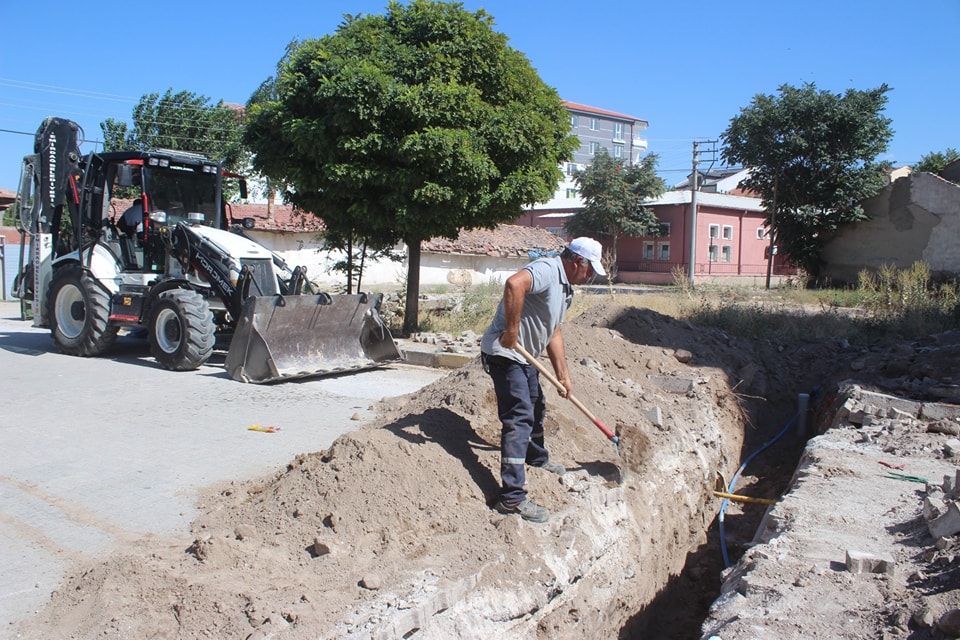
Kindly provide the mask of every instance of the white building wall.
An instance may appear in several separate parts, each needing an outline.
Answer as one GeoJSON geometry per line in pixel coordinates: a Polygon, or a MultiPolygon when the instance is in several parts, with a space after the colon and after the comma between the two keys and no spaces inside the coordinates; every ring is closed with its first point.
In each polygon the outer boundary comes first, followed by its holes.
{"type": "MultiPolygon", "coordinates": [[[[420,286],[475,286],[496,282],[501,283],[531,260],[528,256],[505,257],[421,252],[420,286]]],[[[251,238],[281,256],[290,267],[305,266],[309,280],[323,288],[344,287],[345,277],[342,273],[329,271],[335,263],[345,258],[345,252],[327,250],[322,242],[309,233],[281,233],[252,230],[247,233],[251,238]]],[[[382,288],[397,289],[406,281],[407,263],[405,258],[401,263],[385,260],[369,261],[365,263],[361,288],[366,291],[382,288]]],[[[406,257],[407,253],[405,245],[395,246],[395,251],[406,257]]]]}

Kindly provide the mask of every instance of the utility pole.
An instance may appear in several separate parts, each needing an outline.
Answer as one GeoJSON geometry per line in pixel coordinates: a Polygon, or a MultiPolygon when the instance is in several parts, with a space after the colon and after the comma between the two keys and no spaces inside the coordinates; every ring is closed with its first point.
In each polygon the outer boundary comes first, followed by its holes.
{"type": "Polygon", "coordinates": [[[693,147],[691,191],[691,204],[690,227],[688,276],[690,288],[693,288],[695,283],[696,239],[697,214],[698,168],[698,148],[700,143],[694,140],[693,147]]]}
{"type": "Polygon", "coordinates": [[[779,169],[775,176],[772,207],[770,221],[770,235],[769,244],[767,250],[767,257],[768,261],[766,279],[766,288],[768,291],[771,287],[771,278],[772,270],[777,248],[775,242],[775,228],[777,208],[777,200],[779,169]]]}
{"type": "Polygon", "coordinates": [[[699,187],[699,173],[698,166],[701,160],[699,148],[701,144],[713,145],[712,148],[708,148],[706,153],[709,157],[711,169],[716,160],[717,152],[716,146],[717,140],[693,141],[692,173],[691,186],[691,204],[688,276],[690,286],[694,288],[696,253],[696,235],[698,206],[697,197],[699,187]]]}

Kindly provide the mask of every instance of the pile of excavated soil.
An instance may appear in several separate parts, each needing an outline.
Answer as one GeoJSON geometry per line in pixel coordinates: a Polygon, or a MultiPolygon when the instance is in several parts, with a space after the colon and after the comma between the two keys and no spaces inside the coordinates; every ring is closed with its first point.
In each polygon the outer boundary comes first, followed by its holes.
{"type": "MultiPolygon", "coordinates": [[[[214,488],[205,499],[190,539],[161,541],[151,538],[73,573],[40,612],[21,626],[22,637],[143,638],[535,637],[566,638],[633,636],[657,629],[661,637],[694,637],[708,605],[719,593],[719,558],[712,532],[720,502],[712,495],[718,474],[730,479],[745,453],[777,433],[795,410],[796,393],[848,376],[854,355],[860,372],[892,361],[887,350],[857,352],[838,359],[844,345],[821,343],[781,344],[746,340],[640,309],[608,304],[589,311],[562,329],[577,397],[623,437],[622,458],[600,431],[549,387],[546,437],[552,458],[569,469],[563,479],[533,468],[527,472],[530,497],[553,512],[548,524],[531,524],[492,511],[499,483],[499,428],[492,385],[476,361],[408,397],[381,404],[379,420],[339,439],[328,450],[303,453],[273,476],[214,488]]],[[[789,441],[778,446],[773,459],[740,481],[752,494],[776,497],[787,483],[802,442],[789,441]]],[[[726,513],[732,544],[739,555],[764,510],[739,504],[726,513]]],[[[915,353],[901,353],[904,368],[914,366],[915,353]]]]}

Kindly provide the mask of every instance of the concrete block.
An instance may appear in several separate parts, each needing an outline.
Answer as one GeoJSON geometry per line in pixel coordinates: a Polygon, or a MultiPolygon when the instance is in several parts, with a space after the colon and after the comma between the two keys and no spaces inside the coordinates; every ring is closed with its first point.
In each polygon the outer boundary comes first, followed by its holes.
{"type": "Polygon", "coordinates": [[[922,510],[922,514],[925,521],[931,521],[936,519],[943,515],[946,511],[946,505],[945,501],[937,497],[928,495],[924,499],[922,510]]]}
{"type": "Polygon", "coordinates": [[[948,504],[944,513],[935,519],[928,522],[928,529],[932,537],[936,539],[955,535],[960,532],[960,506],[955,502],[948,504]]]}
{"type": "Polygon", "coordinates": [[[846,567],[849,572],[854,574],[871,573],[881,573],[889,575],[893,575],[895,565],[893,559],[878,556],[874,554],[849,549],[846,553],[846,567]]]}
{"type": "Polygon", "coordinates": [[[693,379],[668,376],[650,376],[649,380],[668,393],[683,394],[689,393],[694,389],[695,383],[693,379]]]}
{"type": "Polygon", "coordinates": [[[956,457],[960,456],[960,439],[953,438],[948,440],[944,444],[944,452],[947,457],[956,457]]]}
{"type": "Polygon", "coordinates": [[[418,366],[425,366],[430,367],[434,366],[434,354],[417,350],[404,350],[402,353],[406,364],[418,366]]]}
{"type": "Polygon", "coordinates": [[[465,365],[478,356],[460,353],[450,353],[442,352],[434,354],[434,366],[442,368],[459,368],[465,365]]]}
{"type": "Polygon", "coordinates": [[[888,415],[892,409],[897,409],[912,416],[916,417],[920,416],[922,404],[921,403],[902,398],[879,393],[865,390],[861,388],[858,391],[859,400],[865,405],[869,405],[875,409],[870,412],[874,415],[888,415]]]}
{"type": "Polygon", "coordinates": [[[649,418],[651,422],[654,426],[659,427],[663,426],[663,420],[662,411],[659,406],[655,406],[645,412],[645,415],[649,418]]]}
{"type": "Polygon", "coordinates": [[[940,403],[923,403],[921,407],[921,417],[928,420],[955,419],[960,418],[960,405],[940,403]]]}

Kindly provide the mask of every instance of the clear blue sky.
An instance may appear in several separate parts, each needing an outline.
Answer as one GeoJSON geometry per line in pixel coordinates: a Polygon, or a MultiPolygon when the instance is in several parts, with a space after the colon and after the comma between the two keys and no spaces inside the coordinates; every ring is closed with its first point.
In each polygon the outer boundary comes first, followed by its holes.
{"type": "MultiPolygon", "coordinates": [[[[892,88],[885,113],[896,132],[885,159],[897,165],[914,163],[927,153],[960,147],[960,87],[955,40],[960,29],[960,0],[809,0],[802,2],[751,0],[660,2],[617,0],[551,0],[468,0],[462,3],[467,10],[486,9],[513,48],[523,51],[545,82],[556,88],[563,99],[624,113],[648,121],[649,151],[659,155],[661,173],[670,185],[684,179],[690,169],[693,140],[716,139],[756,94],[776,94],[779,85],[809,83],[834,92],[871,89],[885,83],[892,88]]],[[[103,139],[99,123],[109,117],[130,121],[132,109],[144,93],[187,90],[217,100],[244,104],[261,82],[271,76],[289,41],[333,34],[345,14],[385,13],[388,0],[293,0],[214,2],[171,0],[155,4],[102,0],[96,7],[57,0],[27,2],[0,0],[0,145],[0,188],[16,189],[22,156],[32,151],[33,135],[43,118],[51,114],[78,121],[90,141],[103,139]]]]}

